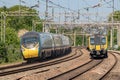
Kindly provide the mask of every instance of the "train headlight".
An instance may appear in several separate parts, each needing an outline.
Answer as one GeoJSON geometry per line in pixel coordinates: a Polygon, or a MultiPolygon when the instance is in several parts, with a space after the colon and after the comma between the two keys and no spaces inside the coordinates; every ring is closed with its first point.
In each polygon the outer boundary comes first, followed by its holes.
{"type": "Polygon", "coordinates": [[[26,49],[22,48],[21,51],[24,52],[25,50],[26,49]]]}

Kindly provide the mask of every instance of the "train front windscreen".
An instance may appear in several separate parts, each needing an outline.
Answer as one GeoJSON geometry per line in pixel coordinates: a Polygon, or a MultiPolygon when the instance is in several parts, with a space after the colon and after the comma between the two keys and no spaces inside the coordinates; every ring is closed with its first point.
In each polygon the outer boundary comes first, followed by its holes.
{"type": "Polygon", "coordinates": [[[102,45],[106,44],[106,38],[104,36],[101,40],[101,44],[104,44],[102,45]]]}
{"type": "Polygon", "coordinates": [[[90,38],[90,44],[93,45],[104,45],[106,42],[106,38],[104,37],[97,37],[93,38],[90,38]]]}
{"type": "Polygon", "coordinates": [[[27,37],[29,38],[24,38],[22,41],[23,48],[24,47],[28,49],[34,48],[39,42],[37,37],[27,37]]]}

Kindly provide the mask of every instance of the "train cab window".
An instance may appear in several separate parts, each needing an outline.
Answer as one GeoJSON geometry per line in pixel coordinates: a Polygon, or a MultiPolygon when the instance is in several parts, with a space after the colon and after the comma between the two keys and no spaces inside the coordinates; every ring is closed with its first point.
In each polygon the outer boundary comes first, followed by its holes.
{"type": "Polygon", "coordinates": [[[38,41],[37,37],[30,37],[28,38],[24,38],[22,42],[22,45],[26,48],[31,49],[29,48],[34,48],[36,45],[37,43],[38,45],[38,41]]]}
{"type": "Polygon", "coordinates": [[[104,44],[106,43],[106,39],[104,38],[102,38],[101,43],[104,44]]]}
{"type": "Polygon", "coordinates": [[[96,35],[95,38],[95,43],[96,45],[100,45],[101,43],[101,39],[100,41],[101,37],[98,35],[96,35]]]}
{"type": "Polygon", "coordinates": [[[94,38],[90,38],[90,43],[91,45],[95,44],[94,38]]]}

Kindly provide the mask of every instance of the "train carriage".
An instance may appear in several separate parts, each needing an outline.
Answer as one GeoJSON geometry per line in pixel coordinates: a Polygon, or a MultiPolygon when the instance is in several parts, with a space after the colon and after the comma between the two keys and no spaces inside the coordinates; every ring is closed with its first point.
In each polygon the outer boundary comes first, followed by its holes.
{"type": "Polygon", "coordinates": [[[52,36],[52,34],[48,33],[40,33],[40,43],[41,45],[39,50],[42,50],[38,53],[40,54],[40,58],[45,59],[43,58],[50,57],[52,55],[52,51],[54,51],[54,42],[52,36]]]}
{"type": "Polygon", "coordinates": [[[62,53],[67,53],[71,52],[70,42],[68,37],[63,35],[62,35],[63,47],[64,52],[62,53]]]}
{"type": "Polygon", "coordinates": [[[71,47],[69,42],[69,38],[66,36],[58,34],[46,33],[30,32],[28,32],[22,36],[21,39],[21,45],[20,43],[21,47],[21,50],[24,60],[27,60],[29,62],[34,59],[43,59],[48,57],[52,57],[53,55],[53,57],[67,53],[69,53],[71,51],[71,47]]]}
{"type": "Polygon", "coordinates": [[[55,47],[55,54],[56,56],[62,54],[61,51],[63,47],[61,46],[63,45],[61,35],[57,34],[53,34],[53,38],[55,46],[54,49],[55,47]]]}
{"type": "Polygon", "coordinates": [[[90,50],[90,54],[91,58],[99,57],[103,57],[107,58],[108,56],[107,49],[108,45],[107,42],[108,44],[107,40],[107,36],[106,35],[94,34],[96,35],[91,35],[88,40],[89,41],[88,48],[90,50]]]}
{"type": "Polygon", "coordinates": [[[21,41],[21,45],[20,43],[21,47],[21,50],[23,57],[25,60],[29,58],[38,57],[39,53],[38,55],[39,51],[40,46],[39,48],[40,45],[39,34],[36,32],[30,32],[26,33],[26,34],[22,36],[21,41]]]}

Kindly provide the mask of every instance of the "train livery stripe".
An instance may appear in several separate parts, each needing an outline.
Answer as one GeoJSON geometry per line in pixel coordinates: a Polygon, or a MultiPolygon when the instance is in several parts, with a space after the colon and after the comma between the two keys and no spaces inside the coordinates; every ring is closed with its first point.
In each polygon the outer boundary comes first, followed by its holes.
{"type": "Polygon", "coordinates": [[[39,44],[37,44],[34,48],[30,49],[27,49],[22,46],[23,52],[24,59],[25,58],[29,58],[38,57],[38,52],[39,52],[38,48],[39,44]]]}

